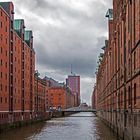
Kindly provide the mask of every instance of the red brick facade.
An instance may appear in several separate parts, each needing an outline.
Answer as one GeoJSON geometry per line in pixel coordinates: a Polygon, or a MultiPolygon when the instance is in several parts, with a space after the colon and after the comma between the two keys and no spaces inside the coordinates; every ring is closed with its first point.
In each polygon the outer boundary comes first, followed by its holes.
{"type": "Polygon", "coordinates": [[[67,108],[66,107],[66,90],[62,87],[52,87],[48,89],[48,95],[47,93],[48,97],[48,106],[53,109],[60,109],[58,108],[63,109],[67,108]]]}
{"type": "Polygon", "coordinates": [[[33,47],[33,42],[32,31],[26,31],[25,29],[24,20],[20,19],[16,20],[14,20],[14,7],[12,3],[13,2],[0,2],[0,23],[1,25],[0,30],[1,34],[0,49],[0,63],[1,61],[0,70],[0,104],[0,124],[4,123],[13,122],[24,120],[28,120],[32,118],[33,117],[34,105],[33,107],[34,101],[34,82],[35,60],[35,53],[33,47]]]}
{"type": "Polygon", "coordinates": [[[25,24],[23,19],[14,19],[14,7],[12,2],[0,2],[0,125],[7,123],[12,123],[20,121],[28,121],[34,119],[39,119],[46,116],[46,110],[50,109],[51,103],[53,103],[54,107],[61,107],[62,109],[69,108],[74,106],[75,97],[69,88],[63,85],[58,87],[59,83],[52,79],[42,79],[38,77],[37,73],[35,73],[35,54],[33,46],[33,35],[31,30],[25,30],[25,24]],[[53,99],[52,101],[51,95],[53,95],[53,99]]]}
{"type": "Polygon", "coordinates": [[[45,96],[46,98],[46,87],[47,89],[46,81],[38,77],[37,76],[35,73],[35,94],[34,99],[35,103],[34,101],[35,105],[34,112],[35,113],[35,117],[39,117],[38,118],[44,117],[46,109],[46,105],[45,102],[46,104],[45,98],[46,100],[45,96]]]}
{"type": "Polygon", "coordinates": [[[53,109],[57,110],[62,109],[70,108],[74,107],[74,97],[75,97],[71,90],[67,87],[65,85],[61,85],[59,86],[53,86],[48,88],[47,97],[46,96],[47,100],[46,98],[47,102],[47,107],[48,111],[49,109],[53,109]]]}
{"type": "Polygon", "coordinates": [[[0,124],[8,121],[9,109],[9,82],[10,73],[9,75],[10,67],[9,69],[10,57],[9,55],[10,51],[10,46],[9,42],[10,38],[9,34],[10,28],[9,26],[10,22],[10,17],[9,19],[8,15],[4,9],[0,6],[0,37],[0,124]]]}
{"type": "Polygon", "coordinates": [[[98,113],[100,117],[107,121],[108,124],[123,138],[127,140],[135,140],[140,139],[140,134],[139,136],[140,128],[140,70],[140,0],[113,0],[113,14],[111,9],[107,14],[109,21],[109,39],[107,44],[106,42],[105,51],[102,60],[101,60],[97,74],[97,109],[100,110],[98,113]]]}

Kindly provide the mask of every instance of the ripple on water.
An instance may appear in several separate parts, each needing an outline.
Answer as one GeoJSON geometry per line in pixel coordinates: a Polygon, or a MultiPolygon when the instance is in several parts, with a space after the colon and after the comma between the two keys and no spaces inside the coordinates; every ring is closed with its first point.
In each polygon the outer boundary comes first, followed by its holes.
{"type": "Polygon", "coordinates": [[[108,127],[101,122],[94,114],[90,113],[77,113],[79,114],[74,114],[70,117],[53,119],[44,123],[34,125],[15,130],[11,132],[8,132],[4,135],[0,135],[0,140],[117,140],[113,134],[108,128],[108,127]],[[82,117],[82,116],[86,116],[87,117],[82,117]]]}

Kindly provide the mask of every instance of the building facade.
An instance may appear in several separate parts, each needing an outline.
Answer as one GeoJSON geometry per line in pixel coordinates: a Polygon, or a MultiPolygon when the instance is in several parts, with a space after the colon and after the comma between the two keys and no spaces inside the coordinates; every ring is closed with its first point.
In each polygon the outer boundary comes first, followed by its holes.
{"type": "Polygon", "coordinates": [[[79,106],[80,104],[80,76],[74,75],[69,75],[67,79],[66,80],[66,84],[72,91],[75,96],[75,106],[79,106]]]}
{"type": "Polygon", "coordinates": [[[99,64],[99,67],[97,73],[97,103],[98,115],[105,120],[116,133],[118,133],[121,138],[128,140],[136,140],[140,139],[140,134],[139,136],[140,128],[140,0],[113,0],[113,9],[109,9],[106,15],[108,17],[109,33],[109,38],[107,43],[104,49],[104,54],[99,64]]]}
{"type": "Polygon", "coordinates": [[[34,113],[36,118],[40,118],[45,117],[46,107],[46,93],[47,85],[45,80],[40,78],[40,76],[39,78],[36,72],[35,75],[35,87],[34,91],[35,89],[34,102],[35,100],[34,104],[35,102],[34,106],[35,104],[34,109],[34,113]]]}
{"type": "Polygon", "coordinates": [[[75,96],[69,87],[66,87],[65,91],[66,89],[66,109],[75,107],[75,96]]]}
{"type": "MultiPolygon", "coordinates": [[[[10,26],[9,26],[12,16],[12,14],[11,15],[9,16],[2,6],[0,6],[0,38],[0,124],[9,121],[9,105],[10,103],[9,96],[10,98],[9,94],[10,74],[9,75],[10,69],[9,65],[10,63],[10,55],[9,57],[10,51],[10,42],[9,44],[10,38],[10,26]],[[11,16],[11,19],[10,17],[11,16]]],[[[13,5],[11,5],[11,9],[8,9],[12,11],[13,11],[13,5]]]]}
{"type": "Polygon", "coordinates": [[[12,2],[0,2],[0,125],[7,123],[13,123],[21,121],[26,121],[43,118],[47,114],[46,111],[51,108],[53,102],[53,107],[61,108],[63,109],[75,106],[74,105],[74,101],[75,97],[72,93],[70,89],[63,84],[58,83],[58,82],[51,78],[46,78],[41,79],[37,73],[35,73],[35,52],[33,46],[33,34],[31,30],[26,30],[25,23],[23,19],[14,19],[14,6],[12,2]]]}
{"type": "Polygon", "coordinates": [[[14,7],[12,2],[0,2],[0,14],[1,12],[0,19],[1,26],[0,31],[1,35],[0,48],[1,52],[0,55],[0,59],[1,63],[0,70],[1,75],[0,82],[0,116],[0,124],[10,122],[14,122],[24,120],[29,120],[33,117],[34,105],[34,97],[33,99],[34,91],[34,82],[35,60],[35,53],[33,47],[33,38],[32,31],[26,31],[23,19],[14,20],[14,7]]]}
{"type": "Polygon", "coordinates": [[[97,89],[95,85],[93,90],[92,97],[92,107],[93,109],[97,109],[97,89]]]}
{"type": "Polygon", "coordinates": [[[46,96],[46,110],[59,110],[69,108],[75,107],[74,106],[75,97],[70,88],[63,83],[59,83],[59,82],[51,78],[46,77],[43,79],[45,79],[49,86],[47,89],[46,96]]]}
{"type": "Polygon", "coordinates": [[[48,90],[48,97],[47,95],[48,99],[48,108],[56,110],[59,109],[57,110],[61,109],[65,109],[66,107],[66,91],[64,87],[50,87],[48,90]]]}

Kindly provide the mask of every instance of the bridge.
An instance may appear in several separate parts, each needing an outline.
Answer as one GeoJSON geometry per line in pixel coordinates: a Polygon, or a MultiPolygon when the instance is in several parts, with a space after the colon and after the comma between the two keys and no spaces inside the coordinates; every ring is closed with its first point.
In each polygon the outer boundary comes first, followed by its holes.
{"type": "Polygon", "coordinates": [[[97,113],[96,112],[96,111],[97,110],[86,107],[73,107],[75,108],[71,108],[67,109],[61,111],[64,113],[69,113],[67,112],[74,113],[87,112],[97,113]]]}
{"type": "MultiPolygon", "coordinates": [[[[90,112],[95,114],[95,116],[97,111],[94,109],[92,109],[88,107],[75,107],[73,108],[66,109],[60,110],[53,110],[49,111],[48,110],[49,114],[50,112],[53,117],[68,116],[72,114],[83,112],[90,112]]],[[[81,115],[77,116],[75,117],[84,117],[84,116],[79,116],[81,115]]],[[[90,116],[86,116],[85,117],[89,117],[90,116]]]]}

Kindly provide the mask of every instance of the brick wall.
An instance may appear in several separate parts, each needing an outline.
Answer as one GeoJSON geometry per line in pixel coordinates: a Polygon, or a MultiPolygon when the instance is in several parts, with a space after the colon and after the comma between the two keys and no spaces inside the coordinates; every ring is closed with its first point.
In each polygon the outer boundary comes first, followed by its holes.
{"type": "Polygon", "coordinates": [[[107,16],[109,20],[109,38],[108,43],[105,49],[103,57],[97,73],[97,107],[100,111],[98,112],[99,116],[103,118],[122,138],[128,139],[132,139],[136,140],[140,138],[138,133],[140,129],[140,88],[140,29],[140,0],[133,0],[135,1],[130,0],[126,1],[127,0],[113,0],[113,19],[110,18],[110,15],[107,16]]]}

